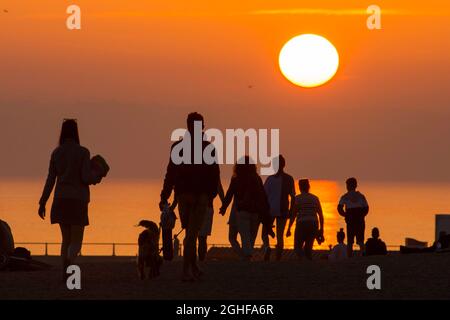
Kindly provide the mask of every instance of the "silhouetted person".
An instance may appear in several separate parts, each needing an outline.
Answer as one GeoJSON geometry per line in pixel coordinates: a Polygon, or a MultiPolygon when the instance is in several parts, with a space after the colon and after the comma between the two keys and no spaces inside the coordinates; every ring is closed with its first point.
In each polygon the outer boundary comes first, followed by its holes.
{"type": "Polygon", "coordinates": [[[364,252],[364,244],[365,236],[364,238],[365,226],[365,217],[369,211],[369,207],[366,199],[364,195],[358,191],[356,191],[357,185],[357,180],[354,178],[350,178],[346,180],[346,185],[348,192],[341,197],[337,208],[340,215],[344,217],[347,225],[348,251],[348,256],[352,258],[353,252],[353,243],[356,236],[356,241],[360,248],[361,254],[364,252]]]}
{"type": "MultiPolygon", "coordinates": [[[[292,176],[284,172],[285,164],[285,160],[283,156],[279,154],[279,168],[276,174],[269,176],[266,180],[264,184],[270,207],[271,225],[276,221],[276,235],[277,239],[276,254],[276,259],[280,261],[284,246],[284,234],[287,221],[289,217],[290,209],[293,207],[295,199],[295,191],[294,180],[292,176]]],[[[270,254],[271,252],[268,235],[265,229],[263,229],[262,236],[265,251],[264,258],[266,261],[270,259],[270,254]]]]}
{"type": "MultiPolygon", "coordinates": [[[[199,232],[198,241],[198,251],[199,261],[205,261],[206,257],[208,245],[207,244],[207,237],[211,235],[212,230],[214,210],[212,201],[208,206],[207,212],[204,218],[201,228],[199,232]]],[[[218,194],[221,201],[223,201],[224,195],[223,188],[219,180],[218,189],[218,194]]]]}
{"type": "Polygon", "coordinates": [[[47,180],[40,200],[39,215],[43,220],[45,218],[46,204],[56,183],[53,202],[50,216],[52,224],[59,224],[62,236],[61,256],[63,265],[63,278],[65,278],[67,266],[73,264],[81,249],[84,231],[84,228],[89,225],[88,212],[88,204],[90,200],[90,194],[89,185],[98,183],[102,179],[91,168],[90,154],[88,149],[81,146],[79,137],[78,128],[76,120],[68,119],[63,122],[59,141],[59,145],[53,152],[51,156],[47,180]]]}
{"type": "Polygon", "coordinates": [[[379,238],[380,234],[379,233],[379,229],[375,227],[375,228],[372,229],[372,238],[368,239],[365,245],[365,254],[366,256],[377,255],[387,255],[387,248],[385,243],[380,239],[379,238]]]}
{"type": "Polygon", "coordinates": [[[296,226],[294,238],[294,249],[300,259],[304,254],[310,261],[312,258],[312,252],[314,241],[318,236],[323,236],[324,221],[321,204],[318,197],[310,193],[310,184],[308,179],[300,179],[299,184],[300,194],[295,197],[295,202],[288,229],[287,236],[291,236],[291,228],[296,219],[296,226]]]}
{"type": "Polygon", "coordinates": [[[332,249],[328,257],[328,260],[333,261],[339,261],[347,259],[348,257],[347,247],[344,242],[345,238],[345,234],[343,230],[343,228],[342,227],[338,233],[337,231],[337,238],[338,244],[332,248],[332,249]]]}
{"type": "Polygon", "coordinates": [[[266,226],[269,233],[273,236],[275,235],[270,227],[269,205],[261,178],[257,173],[256,166],[247,155],[244,158],[235,165],[234,172],[222,206],[219,211],[222,215],[225,214],[227,208],[233,199],[236,210],[236,214],[238,230],[241,237],[242,245],[242,257],[246,260],[251,260],[254,248],[254,246],[260,223],[266,226]]]}
{"type": "Polygon", "coordinates": [[[174,190],[178,203],[180,218],[182,226],[186,230],[184,242],[183,267],[183,281],[189,281],[197,279],[202,273],[197,265],[196,249],[198,235],[208,208],[217,194],[217,188],[220,178],[220,171],[216,160],[211,164],[206,163],[203,158],[203,152],[207,147],[211,148],[211,144],[206,141],[202,141],[200,148],[195,148],[196,141],[194,137],[194,130],[196,123],[200,125],[202,131],[204,128],[203,116],[195,112],[189,114],[187,118],[187,131],[186,136],[181,140],[176,142],[172,145],[172,149],[182,143],[187,143],[190,148],[190,156],[184,155],[182,149],[180,152],[180,158],[188,158],[188,161],[179,164],[175,164],[171,156],[168,164],[161,195],[160,208],[163,208],[166,204],[173,190],[174,190]],[[200,159],[194,159],[196,150],[201,151],[200,159]],[[199,160],[197,165],[195,160],[199,160]]]}

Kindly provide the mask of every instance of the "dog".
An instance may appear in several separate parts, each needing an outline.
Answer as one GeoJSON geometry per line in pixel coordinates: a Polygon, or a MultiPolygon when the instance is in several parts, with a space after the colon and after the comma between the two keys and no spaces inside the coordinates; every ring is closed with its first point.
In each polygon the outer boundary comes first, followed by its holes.
{"type": "Polygon", "coordinates": [[[145,230],[141,232],[138,239],[139,251],[137,265],[138,263],[138,274],[140,279],[143,280],[147,277],[150,279],[160,276],[160,268],[162,263],[162,259],[159,253],[159,241],[160,231],[156,223],[146,220],[141,220],[138,225],[145,228],[145,230]],[[146,275],[146,269],[148,269],[148,273],[146,275]]]}

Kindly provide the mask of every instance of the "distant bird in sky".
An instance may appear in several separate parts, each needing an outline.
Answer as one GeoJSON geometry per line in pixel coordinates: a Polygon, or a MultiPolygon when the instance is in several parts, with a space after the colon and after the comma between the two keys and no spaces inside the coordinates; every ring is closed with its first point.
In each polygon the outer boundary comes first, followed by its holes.
{"type": "Polygon", "coordinates": [[[4,10],[3,9],[4,13],[8,13],[9,11],[5,9],[4,10]]]}
{"type": "Polygon", "coordinates": [[[248,89],[252,89],[253,87],[253,85],[248,85],[248,89]]]}

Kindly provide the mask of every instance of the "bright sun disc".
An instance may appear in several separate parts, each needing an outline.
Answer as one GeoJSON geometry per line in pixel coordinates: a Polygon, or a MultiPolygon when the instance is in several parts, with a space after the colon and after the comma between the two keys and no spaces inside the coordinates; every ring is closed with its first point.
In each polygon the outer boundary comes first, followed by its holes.
{"type": "Polygon", "coordinates": [[[339,64],[339,56],[337,51],[331,42],[321,36],[310,34],[304,34],[295,37],[288,41],[283,47],[279,55],[279,64],[282,74],[290,81],[298,86],[310,88],[319,86],[327,82],[336,74],[339,64]]]}

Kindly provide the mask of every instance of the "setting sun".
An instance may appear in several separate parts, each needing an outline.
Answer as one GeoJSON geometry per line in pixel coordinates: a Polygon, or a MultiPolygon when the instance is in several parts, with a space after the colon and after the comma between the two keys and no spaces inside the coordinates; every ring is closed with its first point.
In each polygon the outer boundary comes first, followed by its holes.
{"type": "Polygon", "coordinates": [[[336,74],[339,64],[339,56],[335,47],[326,38],[312,34],[304,34],[295,37],[288,41],[283,47],[279,56],[279,65],[282,73],[287,79],[298,86],[310,88],[319,86],[329,81],[336,74]]]}

